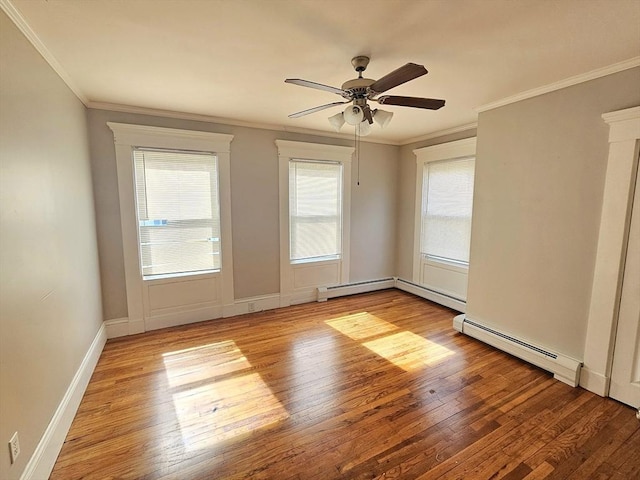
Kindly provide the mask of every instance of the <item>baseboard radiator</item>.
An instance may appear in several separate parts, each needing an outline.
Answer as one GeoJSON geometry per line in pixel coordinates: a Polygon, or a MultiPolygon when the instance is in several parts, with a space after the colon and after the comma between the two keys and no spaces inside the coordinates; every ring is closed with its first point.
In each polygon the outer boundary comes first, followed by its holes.
{"type": "Polygon", "coordinates": [[[453,296],[442,293],[403,279],[397,277],[395,287],[399,289],[428,300],[443,305],[459,312],[466,312],[466,302],[453,296]]]}
{"type": "Polygon", "coordinates": [[[395,287],[395,279],[392,277],[386,278],[345,284],[318,288],[318,301],[321,302],[331,298],[369,292],[386,289],[393,288],[395,287]]]}
{"type": "Polygon", "coordinates": [[[553,373],[555,378],[571,386],[577,387],[580,377],[581,363],[574,359],[560,354],[548,351],[540,347],[521,340],[466,318],[464,314],[455,317],[453,321],[453,329],[477,339],[553,373]]]}
{"type": "Polygon", "coordinates": [[[392,277],[387,278],[323,287],[317,288],[317,300],[321,302],[331,298],[375,291],[384,289],[395,288],[448,307],[460,312],[464,312],[466,307],[466,302],[459,299],[400,278],[392,277]]]}

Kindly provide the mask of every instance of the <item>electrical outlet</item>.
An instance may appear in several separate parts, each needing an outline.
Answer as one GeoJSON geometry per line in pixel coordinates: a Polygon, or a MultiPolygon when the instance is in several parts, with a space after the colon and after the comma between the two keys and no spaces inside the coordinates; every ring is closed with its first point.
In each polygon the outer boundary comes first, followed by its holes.
{"type": "Polygon", "coordinates": [[[11,438],[9,442],[10,456],[11,460],[11,464],[15,463],[16,460],[20,453],[20,447],[19,443],[18,432],[16,431],[11,438]]]}
{"type": "Polygon", "coordinates": [[[248,305],[248,312],[255,312],[255,303],[253,302],[249,302],[248,305]]]}

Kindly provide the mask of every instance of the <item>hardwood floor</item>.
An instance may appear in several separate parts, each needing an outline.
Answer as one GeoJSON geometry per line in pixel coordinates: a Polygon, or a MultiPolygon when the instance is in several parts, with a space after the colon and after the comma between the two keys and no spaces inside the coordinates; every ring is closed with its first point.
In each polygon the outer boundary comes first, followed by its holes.
{"type": "Polygon", "coordinates": [[[554,380],[548,373],[454,331],[451,326],[454,312],[395,289],[162,330],[108,341],[50,478],[54,479],[416,479],[640,479],[640,424],[631,408],[554,380]]]}

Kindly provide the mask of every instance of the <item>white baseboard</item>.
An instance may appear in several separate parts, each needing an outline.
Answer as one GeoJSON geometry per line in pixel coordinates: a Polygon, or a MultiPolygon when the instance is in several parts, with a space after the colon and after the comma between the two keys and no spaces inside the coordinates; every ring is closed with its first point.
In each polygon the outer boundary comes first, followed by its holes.
{"type": "Polygon", "coordinates": [[[135,319],[133,320],[129,319],[129,335],[140,334],[138,333],[143,333],[145,332],[145,328],[144,319],[140,318],[139,319],[135,319]]]}
{"type": "Polygon", "coordinates": [[[290,294],[280,294],[280,303],[279,308],[282,308],[287,307],[291,305],[291,299],[292,295],[290,294]]]}
{"type": "Polygon", "coordinates": [[[106,320],[104,323],[107,339],[115,338],[129,335],[129,321],[127,317],[123,317],[125,318],[121,318],[106,320]]]}
{"type": "Polygon", "coordinates": [[[316,302],[318,298],[317,293],[317,288],[304,289],[304,290],[295,291],[289,296],[290,300],[289,305],[296,305],[305,303],[316,302]]]}
{"type": "Polygon", "coordinates": [[[395,288],[412,294],[447,307],[462,313],[466,312],[466,302],[424,287],[400,278],[397,278],[395,284],[395,288]]]}
{"type": "Polygon", "coordinates": [[[198,322],[222,317],[226,318],[244,314],[318,301],[326,301],[327,299],[391,288],[396,288],[445,306],[461,312],[465,311],[466,303],[462,301],[394,277],[380,279],[326,287],[300,289],[288,294],[279,293],[238,299],[230,304],[180,312],[173,312],[154,316],[145,323],[142,319],[132,320],[126,318],[112,319],[105,322],[108,339],[141,333],[147,331],[198,322]]]}
{"type": "Polygon", "coordinates": [[[604,397],[609,396],[610,378],[602,374],[589,370],[589,368],[583,366],[580,373],[580,380],[579,385],[584,388],[600,396],[604,397]]]}
{"type": "Polygon", "coordinates": [[[107,339],[116,338],[145,332],[144,321],[141,319],[131,321],[126,317],[122,317],[124,318],[112,319],[104,321],[107,339]]]}
{"type": "Polygon", "coordinates": [[[194,323],[205,321],[222,317],[223,308],[220,304],[215,306],[208,306],[201,308],[192,309],[162,314],[157,314],[145,320],[144,325],[146,331],[148,331],[194,323]]]}
{"type": "Polygon", "coordinates": [[[280,299],[279,308],[289,307],[289,306],[307,303],[316,302],[318,298],[317,288],[309,288],[304,290],[299,290],[291,293],[281,294],[279,296],[280,299]]]}
{"type": "Polygon", "coordinates": [[[386,278],[374,280],[357,282],[329,287],[318,287],[317,300],[319,302],[326,301],[327,299],[356,294],[376,291],[395,287],[395,278],[386,278]]]}
{"type": "Polygon", "coordinates": [[[70,427],[107,339],[106,328],[104,322],[97,333],[52,418],[19,480],[37,480],[49,478],[70,427]]]}
{"type": "Polygon", "coordinates": [[[468,318],[463,314],[455,317],[453,321],[453,329],[475,338],[546,370],[553,373],[555,378],[573,387],[578,385],[580,376],[581,362],[556,352],[552,352],[546,349],[488,327],[468,318]]]}
{"type": "Polygon", "coordinates": [[[281,305],[281,299],[279,294],[272,294],[253,297],[249,297],[235,300],[233,304],[225,305],[223,309],[223,317],[229,317],[279,308],[281,305]]]}
{"type": "Polygon", "coordinates": [[[143,320],[130,321],[127,317],[108,320],[104,322],[108,339],[137,334],[152,330],[208,320],[223,317],[228,317],[278,308],[281,306],[281,299],[279,294],[273,294],[239,299],[232,304],[201,309],[155,316],[148,320],[146,328],[143,320]]]}

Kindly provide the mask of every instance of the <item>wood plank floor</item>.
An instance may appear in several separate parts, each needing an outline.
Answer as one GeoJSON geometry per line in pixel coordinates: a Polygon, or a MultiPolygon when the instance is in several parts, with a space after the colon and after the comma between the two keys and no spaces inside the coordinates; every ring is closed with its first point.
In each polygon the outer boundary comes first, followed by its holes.
{"type": "Polygon", "coordinates": [[[395,289],[162,330],[108,341],[50,478],[54,479],[470,479],[640,479],[640,424],[631,408],[554,380],[550,374],[452,330],[454,312],[395,289]]]}

